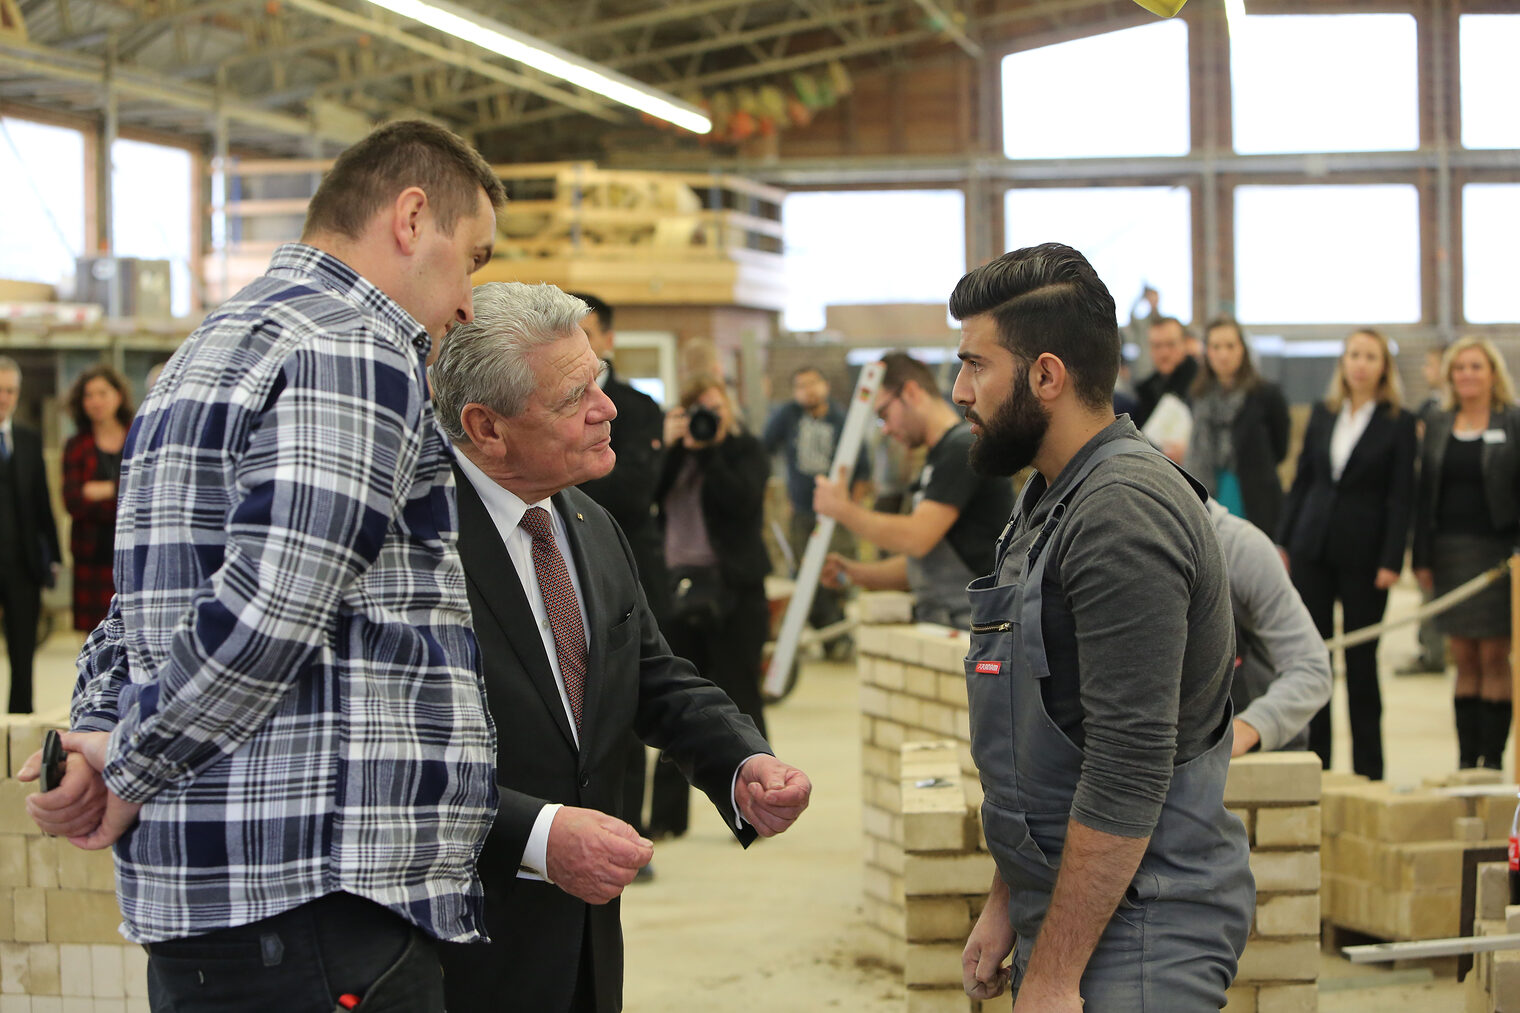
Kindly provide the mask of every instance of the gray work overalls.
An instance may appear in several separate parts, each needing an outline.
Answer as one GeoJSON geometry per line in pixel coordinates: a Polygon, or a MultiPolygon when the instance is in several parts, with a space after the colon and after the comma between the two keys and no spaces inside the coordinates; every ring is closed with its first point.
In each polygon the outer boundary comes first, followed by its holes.
{"type": "MultiPolygon", "coordinates": [[[[934,623],[964,630],[969,625],[971,612],[966,593],[967,585],[978,576],[961,558],[951,544],[947,534],[922,558],[906,557],[907,576],[909,587],[914,596],[914,619],[919,622],[934,623]]],[[[927,465],[916,481],[911,506],[915,510],[924,497],[923,487],[929,483],[929,465],[927,465]]]]}
{"type": "Polygon", "coordinates": [[[970,624],[971,606],[967,599],[966,587],[977,576],[958,555],[946,536],[921,558],[906,558],[908,583],[914,597],[914,619],[919,622],[935,623],[963,630],[970,624]]]}
{"type": "MultiPolygon", "coordinates": [[[[985,792],[982,814],[987,843],[1010,893],[1009,918],[1017,935],[1012,982],[1016,992],[1054,888],[1084,754],[1046,713],[1038,680],[1050,677],[1042,631],[1042,583],[1048,546],[1076,489],[1101,462],[1123,453],[1158,453],[1147,444],[1124,438],[1099,447],[1080,468],[1039,530],[1021,530],[1031,489],[1026,484],[1010,524],[998,541],[993,574],[971,582],[972,632],[966,667],[971,714],[972,751],[985,792]],[[1008,565],[1015,582],[999,583],[1005,557],[1016,547],[1021,554],[1008,565]]],[[[1220,740],[1204,753],[1176,767],[1157,826],[1133,880],[1085,970],[1081,988],[1088,1013],[1190,1012],[1221,1009],[1247,938],[1255,901],[1244,826],[1223,807],[1222,796],[1232,739],[1228,712],[1220,740]]]]}

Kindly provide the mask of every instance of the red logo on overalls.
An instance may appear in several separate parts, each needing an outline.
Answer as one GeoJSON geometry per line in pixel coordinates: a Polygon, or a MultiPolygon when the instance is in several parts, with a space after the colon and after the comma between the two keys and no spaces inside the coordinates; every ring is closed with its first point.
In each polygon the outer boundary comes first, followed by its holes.
{"type": "Polygon", "coordinates": [[[995,675],[1000,673],[1001,666],[1001,662],[997,661],[982,661],[975,664],[975,672],[979,674],[991,674],[995,675]]]}

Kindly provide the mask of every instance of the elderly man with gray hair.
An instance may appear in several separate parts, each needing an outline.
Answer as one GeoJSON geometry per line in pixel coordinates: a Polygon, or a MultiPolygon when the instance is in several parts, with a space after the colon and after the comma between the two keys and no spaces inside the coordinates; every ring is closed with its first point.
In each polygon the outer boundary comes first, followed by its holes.
{"type": "Polygon", "coordinates": [[[551,286],[492,282],[474,290],[474,320],[450,331],[430,375],[437,416],[457,452],[460,543],[491,713],[498,732],[499,813],[478,865],[486,890],[489,946],[453,946],[444,954],[448,1007],[463,1010],[492,1008],[508,996],[516,1008],[555,1013],[622,1009],[622,950],[617,897],[652,854],[652,847],[618,813],[628,732],[663,750],[713,802],[741,844],[785,831],[808,804],[811,786],[803,772],[776,759],[765,740],[722,691],[671,654],[647,606],[627,539],[606,511],[574,486],[611,470],[610,427],[617,412],[596,383],[598,363],[581,325],[587,305],[551,286]]]}

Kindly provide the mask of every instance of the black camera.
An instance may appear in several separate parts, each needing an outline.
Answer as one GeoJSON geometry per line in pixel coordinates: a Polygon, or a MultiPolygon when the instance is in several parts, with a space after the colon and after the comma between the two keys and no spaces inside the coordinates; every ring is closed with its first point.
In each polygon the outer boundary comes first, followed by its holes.
{"type": "Polygon", "coordinates": [[[692,439],[698,442],[709,442],[716,438],[720,427],[720,418],[716,412],[704,406],[698,405],[691,409],[688,415],[688,432],[692,439]]]}

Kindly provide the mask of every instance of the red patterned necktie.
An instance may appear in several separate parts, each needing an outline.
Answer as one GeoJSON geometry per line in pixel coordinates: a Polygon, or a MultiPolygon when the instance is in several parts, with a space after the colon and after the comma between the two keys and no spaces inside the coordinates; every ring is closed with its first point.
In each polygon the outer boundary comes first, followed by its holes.
{"type": "Polygon", "coordinates": [[[585,631],[576,594],[563,557],[555,541],[548,512],[540,507],[529,507],[519,525],[532,536],[532,557],[542,599],[554,639],[560,671],[577,730],[581,725],[587,657],[585,631]]]}

